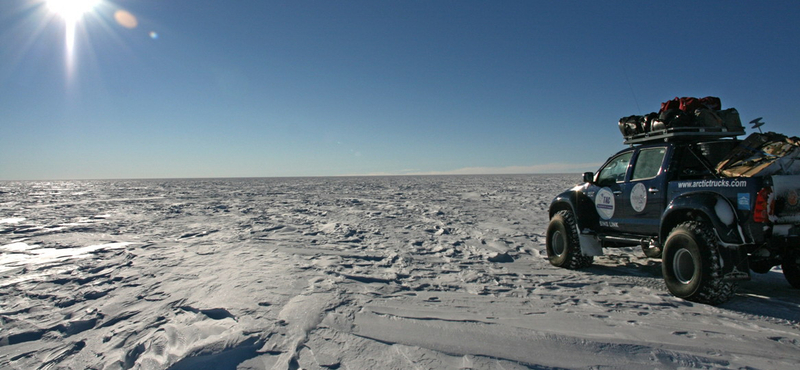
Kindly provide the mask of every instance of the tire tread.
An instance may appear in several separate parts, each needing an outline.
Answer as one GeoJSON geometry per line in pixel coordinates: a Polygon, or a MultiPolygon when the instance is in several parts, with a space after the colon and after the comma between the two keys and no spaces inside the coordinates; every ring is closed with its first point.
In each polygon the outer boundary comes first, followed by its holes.
{"type": "Polygon", "coordinates": [[[560,266],[565,268],[574,270],[588,267],[593,264],[593,257],[584,255],[580,249],[580,245],[575,218],[572,212],[567,210],[563,210],[556,213],[563,218],[567,232],[568,243],[567,254],[565,263],[560,266]]]}
{"type": "Polygon", "coordinates": [[[708,254],[705,258],[704,264],[710,262],[709,271],[707,276],[703,276],[703,282],[696,292],[689,296],[681,298],[700,303],[714,305],[718,305],[728,301],[736,294],[737,283],[724,281],[722,277],[722,266],[720,262],[719,245],[717,237],[713,229],[704,222],[696,221],[688,221],[678,225],[673,231],[681,228],[695,235],[700,243],[699,248],[705,248],[708,254]]]}

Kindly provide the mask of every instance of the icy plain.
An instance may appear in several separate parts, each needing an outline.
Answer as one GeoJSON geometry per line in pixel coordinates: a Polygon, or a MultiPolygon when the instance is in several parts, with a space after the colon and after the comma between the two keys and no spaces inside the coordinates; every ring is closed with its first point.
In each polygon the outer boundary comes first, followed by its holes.
{"type": "Polygon", "coordinates": [[[662,285],[659,260],[648,259],[636,248],[606,250],[593,267],[578,271],[555,268],[547,262],[544,250],[548,206],[553,196],[579,182],[579,175],[519,175],[511,176],[456,176],[16,182],[0,182],[0,369],[692,369],[796,369],[800,359],[800,298],[776,269],[742,284],[735,299],[717,308],[673,298],[662,285]]]}

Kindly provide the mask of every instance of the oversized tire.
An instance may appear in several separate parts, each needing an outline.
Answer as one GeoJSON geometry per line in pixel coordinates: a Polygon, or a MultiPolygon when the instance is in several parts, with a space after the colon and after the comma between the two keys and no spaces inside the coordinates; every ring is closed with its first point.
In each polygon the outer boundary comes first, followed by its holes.
{"type": "Polygon", "coordinates": [[[718,248],[719,244],[712,228],[703,222],[689,221],[680,224],[671,231],[664,245],[662,260],[662,272],[667,287],[671,293],[677,297],[700,303],[715,305],[721,304],[733,297],[737,286],[735,282],[727,282],[722,280],[722,270],[718,248]]]}
{"type": "Polygon", "coordinates": [[[581,251],[579,241],[577,228],[573,213],[567,210],[563,210],[556,213],[551,220],[548,227],[546,237],[546,250],[550,263],[555,266],[570,269],[578,269],[590,266],[593,262],[593,257],[584,255],[581,251]]]}
{"type": "Polygon", "coordinates": [[[800,289],[800,252],[793,252],[786,256],[783,260],[781,266],[784,276],[791,286],[796,289],[800,289]]]}

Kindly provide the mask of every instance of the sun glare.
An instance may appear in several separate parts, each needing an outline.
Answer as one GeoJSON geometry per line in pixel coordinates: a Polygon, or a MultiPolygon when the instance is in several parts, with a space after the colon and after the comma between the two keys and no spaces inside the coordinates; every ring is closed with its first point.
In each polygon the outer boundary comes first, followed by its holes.
{"type": "Polygon", "coordinates": [[[98,4],[100,0],[47,0],[47,4],[50,10],[62,17],[68,23],[75,23],[86,13],[90,11],[98,4]]]}
{"type": "Polygon", "coordinates": [[[65,39],[67,58],[67,66],[68,70],[72,71],[72,64],[74,56],[74,50],[77,24],[85,14],[93,10],[98,5],[101,0],[45,0],[48,8],[63,19],[65,23],[65,39]]]}

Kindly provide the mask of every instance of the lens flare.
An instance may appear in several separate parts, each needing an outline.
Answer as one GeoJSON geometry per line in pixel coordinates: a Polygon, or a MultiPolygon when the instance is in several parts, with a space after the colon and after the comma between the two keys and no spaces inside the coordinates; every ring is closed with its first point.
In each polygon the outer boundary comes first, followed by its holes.
{"type": "Polygon", "coordinates": [[[114,17],[118,24],[124,27],[130,29],[135,29],[138,25],[138,21],[136,17],[128,11],[123,10],[119,10],[115,12],[114,17]]]}

